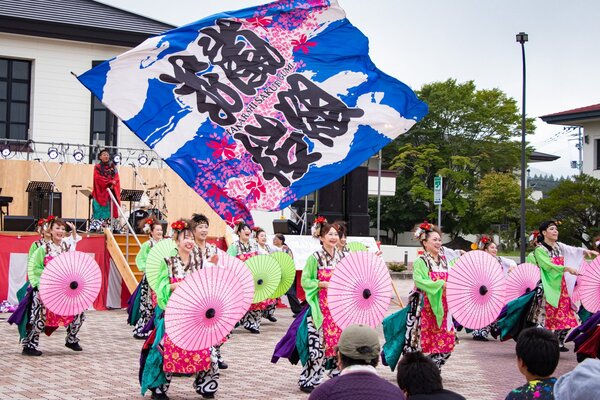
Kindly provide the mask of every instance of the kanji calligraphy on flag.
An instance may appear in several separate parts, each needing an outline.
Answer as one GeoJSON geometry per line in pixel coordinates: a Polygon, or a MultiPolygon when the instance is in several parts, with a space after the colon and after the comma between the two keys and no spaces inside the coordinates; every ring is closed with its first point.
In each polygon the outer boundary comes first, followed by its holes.
{"type": "MultiPolygon", "coordinates": [[[[277,210],[337,179],[358,166],[399,135],[404,133],[427,113],[427,108],[406,85],[378,70],[368,56],[368,39],[350,23],[336,1],[312,0],[297,1],[283,0],[261,6],[215,15],[146,40],[137,47],[80,75],[79,80],[172,168],[229,223],[241,218],[251,220],[249,209],[277,210]]],[[[402,62],[407,59],[399,44],[392,50],[402,62]]]]}

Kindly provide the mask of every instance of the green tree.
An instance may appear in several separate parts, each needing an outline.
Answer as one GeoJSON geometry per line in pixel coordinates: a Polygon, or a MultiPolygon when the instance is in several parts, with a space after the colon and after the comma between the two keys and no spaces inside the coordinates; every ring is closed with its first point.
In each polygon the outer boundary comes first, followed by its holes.
{"type": "Polygon", "coordinates": [[[477,190],[474,196],[476,210],[481,222],[485,225],[489,225],[496,224],[505,225],[507,229],[500,229],[498,233],[500,234],[501,240],[508,248],[512,248],[515,242],[517,236],[516,231],[519,225],[520,217],[520,185],[514,174],[508,173],[504,173],[492,172],[483,177],[479,182],[477,186],[477,190]]]}
{"type": "Polygon", "coordinates": [[[537,229],[540,223],[546,220],[556,219],[562,222],[559,228],[560,236],[559,240],[568,244],[578,246],[582,244],[589,248],[593,247],[592,241],[600,232],[600,180],[588,175],[580,175],[571,180],[562,180],[558,186],[549,192],[548,196],[537,203],[537,208],[528,214],[528,218],[532,228],[537,229]]]}
{"type": "MultiPolygon", "coordinates": [[[[515,100],[509,97],[499,89],[477,89],[473,81],[462,83],[450,79],[444,82],[436,82],[424,85],[416,94],[429,105],[429,114],[406,134],[401,136],[384,149],[384,161],[387,168],[398,170],[399,176],[409,183],[409,192],[414,201],[424,206],[423,214],[414,216],[413,220],[418,221],[427,218],[433,219],[437,213],[433,201],[433,176],[438,175],[444,176],[443,193],[443,226],[445,231],[454,235],[460,231],[467,233],[481,229],[481,222],[475,217],[476,211],[474,197],[479,181],[490,172],[512,172],[519,166],[520,144],[512,139],[520,134],[520,113],[515,100]]],[[[532,119],[527,119],[527,129],[531,134],[535,128],[532,119]]]]}

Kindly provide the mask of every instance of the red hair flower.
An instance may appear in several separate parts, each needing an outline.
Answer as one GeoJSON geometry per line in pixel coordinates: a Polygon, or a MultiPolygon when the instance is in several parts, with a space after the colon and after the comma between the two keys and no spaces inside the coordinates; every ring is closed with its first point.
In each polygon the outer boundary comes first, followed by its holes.
{"type": "Polygon", "coordinates": [[[46,222],[47,221],[43,218],[40,218],[37,223],[37,224],[39,227],[43,226],[46,222]]]}
{"type": "Polygon", "coordinates": [[[419,227],[421,230],[426,231],[428,232],[432,230],[432,224],[427,221],[424,221],[419,227]]]}
{"type": "Polygon", "coordinates": [[[313,224],[322,224],[326,222],[326,218],[322,216],[318,216],[314,221],[313,224]]]}
{"type": "Polygon", "coordinates": [[[171,228],[175,231],[181,231],[187,227],[188,226],[186,222],[182,220],[179,220],[171,224],[171,228]]]}

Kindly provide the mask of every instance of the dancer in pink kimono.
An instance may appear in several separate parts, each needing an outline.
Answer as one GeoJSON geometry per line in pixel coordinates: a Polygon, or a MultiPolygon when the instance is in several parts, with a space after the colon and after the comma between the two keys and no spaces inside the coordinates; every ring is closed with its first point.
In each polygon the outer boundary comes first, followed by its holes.
{"type": "Polygon", "coordinates": [[[144,351],[152,347],[142,365],[142,394],[148,389],[152,390],[152,399],[168,399],[167,393],[173,374],[182,375],[195,375],[193,386],[196,392],[204,398],[213,398],[218,388],[219,371],[216,353],[213,347],[197,351],[187,351],[175,345],[161,326],[164,326],[163,313],[167,306],[170,296],[184,278],[203,267],[205,262],[195,246],[194,237],[190,222],[186,220],[179,220],[171,225],[174,233],[173,238],[177,244],[177,254],[165,260],[156,283],[151,286],[156,295],[157,307],[155,323],[156,328],[145,343],[142,355],[144,360],[144,351]],[[158,354],[162,355],[162,362],[157,366],[152,361],[158,354]]]}
{"type": "Polygon", "coordinates": [[[560,221],[546,221],[540,225],[537,240],[539,244],[532,253],[528,256],[527,261],[536,264],[540,269],[543,294],[532,308],[530,321],[555,332],[559,340],[560,349],[563,353],[569,350],[563,345],[568,331],[578,325],[575,315],[573,304],[571,300],[578,270],[585,256],[599,255],[597,251],[574,247],[558,242],[559,232],[558,228],[560,221]]]}
{"type": "Polygon", "coordinates": [[[303,368],[300,375],[299,382],[300,390],[309,394],[320,382],[326,370],[330,370],[330,376],[335,376],[339,374],[336,355],[336,347],[342,331],[334,322],[328,306],[327,295],[329,282],[336,266],[348,253],[342,251],[338,248],[339,238],[339,232],[336,225],[329,224],[323,217],[319,217],[313,225],[313,235],[319,238],[322,245],[321,249],[309,256],[302,274],[301,283],[306,295],[306,300],[310,307],[310,312],[305,316],[306,320],[303,324],[308,334],[308,338],[303,341],[307,343],[308,351],[308,358],[303,361],[303,368]]]}
{"type": "Polygon", "coordinates": [[[448,312],[448,308],[446,300],[446,282],[449,270],[448,262],[442,250],[441,231],[431,223],[425,222],[419,228],[415,234],[425,251],[413,264],[413,278],[417,291],[409,299],[409,303],[415,302],[412,324],[413,333],[409,345],[418,350],[420,346],[422,352],[429,355],[440,369],[448,360],[455,346],[455,333],[452,319],[448,312]],[[422,307],[420,301],[421,296],[423,300],[422,307]],[[414,343],[420,339],[420,343],[414,343]]]}

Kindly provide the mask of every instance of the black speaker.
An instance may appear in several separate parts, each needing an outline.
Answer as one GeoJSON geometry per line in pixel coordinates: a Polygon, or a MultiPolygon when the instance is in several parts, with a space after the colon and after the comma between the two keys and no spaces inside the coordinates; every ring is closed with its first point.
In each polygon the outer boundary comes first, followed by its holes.
{"type": "Polygon", "coordinates": [[[344,214],[344,177],[321,188],[318,192],[318,208],[317,213],[320,215],[324,215],[324,213],[331,213],[344,214]]]}
{"type": "Polygon", "coordinates": [[[49,217],[47,216],[52,215],[60,218],[62,214],[62,192],[45,193],[41,193],[34,191],[28,193],[28,215],[37,219],[49,217]],[[50,203],[51,195],[53,196],[52,203],[52,210],[50,210],[50,203]]]}
{"type": "Polygon", "coordinates": [[[346,192],[346,212],[348,215],[353,214],[363,214],[368,213],[368,167],[358,167],[348,174],[346,176],[345,188],[346,192]]]}
{"type": "Polygon", "coordinates": [[[4,231],[20,231],[31,232],[35,231],[37,221],[34,217],[30,216],[10,216],[8,215],[4,217],[4,231]]]}
{"type": "Polygon", "coordinates": [[[274,233],[276,233],[296,235],[300,233],[300,227],[294,222],[288,219],[274,219],[273,222],[273,227],[274,233]]]}
{"type": "Polygon", "coordinates": [[[370,218],[368,213],[363,214],[350,214],[348,218],[348,236],[370,236],[370,218]]]}
{"type": "Polygon", "coordinates": [[[344,221],[345,219],[343,214],[342,213],[330,212],[322,212],[324,213],[320,213],[317,215],[325,217],[328,222],[332,223],[336,221],[344,221]]]}
{"type": "MultiPolygon", "coordinates": [[[[66,218],[63,220],[73,223],[75,226],[77,231],[87,231],[87,219],[82,219],[66,218]]],[[[70,230],[67,226],[67,231],[71,231],[70,230]]]]}

